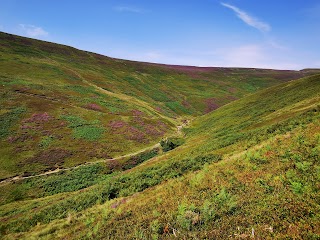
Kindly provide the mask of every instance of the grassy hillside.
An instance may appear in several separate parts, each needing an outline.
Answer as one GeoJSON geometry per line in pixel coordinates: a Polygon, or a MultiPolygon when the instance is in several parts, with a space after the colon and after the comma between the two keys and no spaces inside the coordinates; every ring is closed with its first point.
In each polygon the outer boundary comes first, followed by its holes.
{"type": "Polygon", "coordinates": [[[0,179],[21,175],[28,176],[55,169],[70,167],[81,164],[124,155],[158,143],[162,137],[174,134],[181,121],[207,113],[257,90],[314,73],[314,70],[302,71],[282,71],[255,69],[202,68],[178,66],[172,66],[143,63],[115,59],[61,45],[16,36],[0,32],[0,101],[1,105],[0,116],[0,179]]]}
{"type": "Polygon", "coordinates": [[[194,120],[190,128],[184,130],[186,142],[173,150],[163,153],[144,153],[135,159],[140,165],[118,171],[116,167],[110,167],[111,162],[87,166],[71,171],[45,177],[34,178],[1,186],[3,204],[0,208],[1,232],[6,239],[50,239],[54,238],[65,239],[79,238],[86,239],[202,239],[254,238],[261,239],[318,239],[320,235],[319,153],[320,147],[320,75],[314,75],[268,88],[235,101],[194,120]]]}

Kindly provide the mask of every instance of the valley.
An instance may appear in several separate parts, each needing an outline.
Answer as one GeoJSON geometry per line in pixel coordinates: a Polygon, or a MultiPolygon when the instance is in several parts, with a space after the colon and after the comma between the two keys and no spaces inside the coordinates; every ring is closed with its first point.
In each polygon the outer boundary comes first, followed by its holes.
{"type": "Polygon", "coordinates": [[[264,69],[178,66],[130,61],[112,58],[62,45],[17,36],[0,32],[0,180],[0,239],[242,239],[317,239],[320,235],[320,196],[319,192],[320,170],[320,69],[306,69],[298,71],[264,69]]]}

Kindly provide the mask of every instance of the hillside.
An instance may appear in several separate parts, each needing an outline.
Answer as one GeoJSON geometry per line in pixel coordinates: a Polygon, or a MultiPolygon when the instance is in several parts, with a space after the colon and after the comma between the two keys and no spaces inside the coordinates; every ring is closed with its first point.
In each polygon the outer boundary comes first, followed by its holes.
{"type": "MultiPolygon", "coordinates": [[[[1,232],[6,239],[79,239],[216,239],[245,238],[268,239],[316,239],[320,237],[320,198],[319,189],[320,105],[320,74],[279,84],[246,96],[223,106],[208,114],[195,118],[189,127],[183,129],[185,139],[181,146],[167,152],[149,152],[138,155],[133,160],[141,163],[136,166],[130,166],[120,171],[114,167],[118,162],[109,162],[86,166],[60,174],[34,178],[0,186],[2,194],[0,210],[1,232]]],[[[255,71],[255,70],[237,70],[232,71],[255,71]]],[[[182,76],[187,79],[187,74],[182,76]]]]}
{"type": "Polygon", "coordinates": [[[1,103],[0,118],[1,123],[0,132],[0,179],[40,174],[47,171],[76,166],[81,164],[119,157],[156,145],[162,138],[176,134],[177,127],[191,119],[212,111],[228,103],[261,89],[312,74],[317,70],[293,71],[284,71],[260,69],[204,68],[181,66],[173,66],[135,62],[111,58],[62,45],[20,37],[0,32],[0,99],[1,103]]]}

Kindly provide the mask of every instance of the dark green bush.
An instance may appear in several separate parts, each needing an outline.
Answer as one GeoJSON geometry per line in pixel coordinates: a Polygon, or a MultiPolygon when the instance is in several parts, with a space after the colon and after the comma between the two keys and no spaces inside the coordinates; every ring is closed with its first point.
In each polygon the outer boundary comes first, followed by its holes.
{"type": "Polygon", "coordinates": [[[160,141],[160,145],[161,145],[163,151],[166,152],[171,150],[183,144],[184,142],[184,140],[180,138],[165,138],[167,139],[163,139],[160,141]]]}

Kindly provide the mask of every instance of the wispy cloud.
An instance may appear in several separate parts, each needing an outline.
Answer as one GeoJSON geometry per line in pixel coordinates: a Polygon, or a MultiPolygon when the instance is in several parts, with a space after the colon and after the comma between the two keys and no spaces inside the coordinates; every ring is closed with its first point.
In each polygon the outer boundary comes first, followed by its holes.
{"type": "Polygon", "coordinates": [[[282,51],[275,49],[267,43],[258,43],[254,44],[242,45],[229,48],[223,48],[217,51],[216,58],[220,60],[220,64],[218,64],[222,66],[237,67],[254,67],[258,68],[281,69],[302,69],[303,67],[302,65],[292,61],[291,57],[284,55],[282,51]]]}
{"type": "Polygon", "coordinates": [[[124,12],[139,13],[144,13],[145,11],[144,9],[136,8],[138,7],[126,6],[117,6],[113,8],[115,11],[120,12],[124,12]]]}
{"type": "Polygon", "coordinates": [[[267,42],[272,48],[280,50],[289,50],[289,47],[286,46],[281,44],[276,41],[272,39],[269,39],[267,42]]]}
{"type": "Polygon", "coordinates": [[[221,2],[221,5],[234,11],[239,18],[248,25],[257,29],[262,32],[267,32],[271,30],[271,26],[267,23],[263,22],[258,19],[254,17],[249,15],[249,14],[235,6],[225,3],[221,2]]]}
{"type": "Polygon", "coordinates": [[[235,66],[239,67],[250,66],[256,66],[256,63],[257,64],[261,65],[261,61],[262,62],[266,59],[266,55],[263,48],[259,45],[253,44],[249,45],[240,46],[228,49],[222,49],[220,57],[230,66],[235,66]]]}
{"type": "Polygon", "coordinates": [[[279,69],[290,69],[297,70],[309,67],[320,67],[320,62],[318,62],[316,58],[313,62],[307,61],[298,61],[294,53],[284,50],[276,49],[266,42],[262,43],[258,42],[244,45],[241,44],[233,46],[224,45],[226,46],[213,47],[210,51],[200,49],[196,50],[176,49],[155,49],[151,50],[141,49],[126,49],[122,48],[114,49],[104,53],[107,55],[122,59],[125,59],[137,61],[158,63],[180,65],[185,65],[207,67],[237,67],[256,68],[279,69]]]}
{"type": "Polygon", "coordinates": [[[43,28],[32,25],[26,24],[19,24],[19,26],[25,35],[29,37],[45,37],[49,35],[49,33],[43,29],[43,28]]]}

